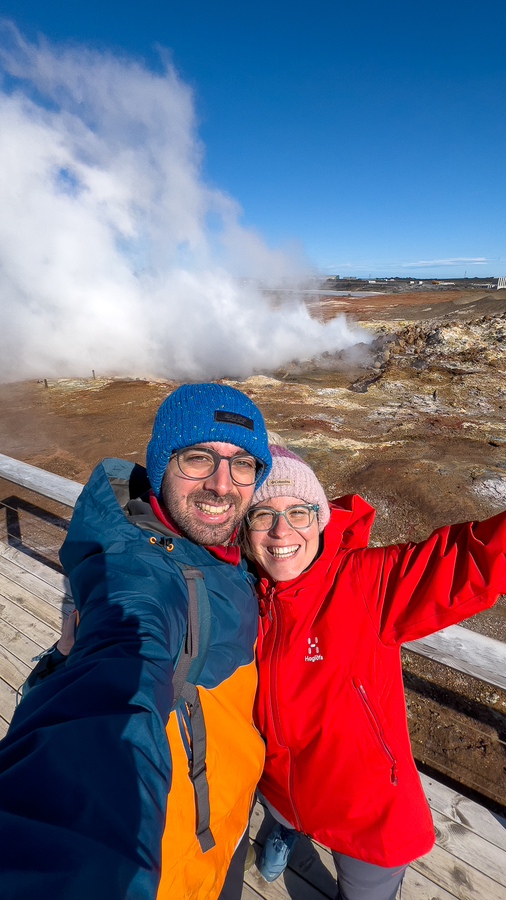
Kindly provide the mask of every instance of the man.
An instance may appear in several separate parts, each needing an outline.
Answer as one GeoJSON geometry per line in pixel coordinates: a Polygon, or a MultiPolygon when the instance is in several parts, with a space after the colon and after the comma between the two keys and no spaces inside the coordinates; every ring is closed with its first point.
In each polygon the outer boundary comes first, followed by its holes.
{"type": "Polygon", "coordinates": [[[257,604],[233,538],[257,487],[268,474],[271,462],[262,415],[248,397],[231,387],[214,384],[182,385],[163,402],[157,413],[147,453],[147,471],[121,460],[105,460],[95,469],[78,502],[61,553],[79,615],[77,638],[64,665],[30,691],[19,706],[0,751],[0,896],[5,900],[34,895],[41,900],[187,900],[240,898],[248,821],[253,793],[263,766],[263,742],[251,723],[251,713],[256,681],[253,653],[257,624],[257,604]],[[179,677],[178,658],[186,658],[191,668],[179,677]],[[176,709],[171,713],[176,682],[176,709]]]}

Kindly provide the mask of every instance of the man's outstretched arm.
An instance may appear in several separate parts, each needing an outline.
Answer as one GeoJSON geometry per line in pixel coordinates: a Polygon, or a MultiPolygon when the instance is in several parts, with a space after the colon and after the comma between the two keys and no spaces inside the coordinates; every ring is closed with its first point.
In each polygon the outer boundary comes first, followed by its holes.
{"type": "MultiPolygon", "coordinates": [[[[73,592],[86,592],[86,602],[82,607],[77,640],[64,667],[33,689],[17,708],[9,731],[0,748],[0,894],[3,900],[13,900],[34,894],[42,900],[154,899],[158,884],[160,864],[160,843],[171,776],[170,753],[164,730],[172,703],[172,661],[184,633],[184,597],[177,581],[165,583],[165,599],[172,586],[177,613],[169,625],[165,604],[157,596],[157,590],[146,594],[125,589],[132,580],[123,556],[116,561],[99,553],[83,562],[73,576],[73,592]]],[[[139,585],[138,560],[135,583],[139,585]]]]}

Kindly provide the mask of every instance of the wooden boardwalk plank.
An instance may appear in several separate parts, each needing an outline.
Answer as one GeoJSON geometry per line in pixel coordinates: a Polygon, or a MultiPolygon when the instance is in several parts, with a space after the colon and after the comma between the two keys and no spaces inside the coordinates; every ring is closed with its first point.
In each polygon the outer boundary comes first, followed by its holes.
{"type": "Polygon", "coordinates": [[[30,667],[19,660],[4,647],[0,646],[0,678],[15,690],[21,686],[28,676],[34,664],[30,667]]]}
{"type": "Polygon", "coordinates": [[[245,884],[257,891],[266,900],[327,900],[327,895],[322,894],[317,888],[300,876],[290,867],[282,876],[272,883],[266,883],[254,865],[245,875],[245,884]]]}
{"type": "MultiPolygon", "coordinates": [[[[330,851],[315,842],[311,841],[303,835],[295,846],[289,867],[317,888],[321,895],[327,898],[334,898],[336,891],[336,880],[335,869],[330,851]]],[[[261,804],[257,802],[254,808],[250,824],[250,837],[262,846],[270,827],[262,828],[264,817],[264,809],[261,804]]],[[[267,822],[272,823],[270,816],[267,822]]],[[[266,897],[272,896],[265,893],[266,897]]]]}
{"type": "Polygon", "coordinates": [[[15,564],[20,568],[35,575],[43,581],[62,593],[71,596],[71,592],[68,578],[25,553],[0,541],[0,557],[10,561],[15,564]]]}
{"type": "MultiPolygon", "coordinates": [[[[406,874],[402,887],[402,900],[456,900],[456,895],[448,892],[421,874],[409,868],[406,874]]],[[[269,884],[259,877],[254,881],[257,886],[257,890],[253,889],[250,884],[245,883],[242,894],[241,900],[259,900],[259,898],[266,898],[269,896],[264,892],[269,884]]],[[[283,896],[287,900],[291,900],[291,896],[285,888],[283,896]]]]}
{"type": "Polygon", "coordinates": [[[243,891],[242,890],[241,900],[259,900],[262,895],[253,890],[248,884],[244,884],[243,891]]]}
{"type": "MultiPolygon", "coordinates": [[[[447,900],[453,898],[467,900],[506,900],[506,858],[502,849],[471,829],[435,810],[433,814],[436,828],[437,845],[430,853],[413,863],[405,878],[402,895],[403,900],[447,900]]],[[[335,873],[331,853],[325,848],[302,837],[296,845],[289,868],[311,882],[319,891],[322,897],[331,898],[335,897],[335,873]]],[[[469,818],[477,823],[484,820],[494,838],[499,839],[489,822],[487,811],[448,788],[439,794],[439,805],[457,810],[464,805],[469,818]]],[[[257,803],[252,815],[250,835],[262,843],[266,835],[262,834],[263,808],[257,803]]],[[[272,893],[270,886],[257,874],[255,881],[247,881],[268,900],[280,900],[292,894],[272,893]]],[[[499,821],[493,820],[498,829],[502,829],[500,816],[499,821]]]]}
{"type": "Polygon", "coordinates": [[[456,895],[450,893],[421,874],[417,872],[410,866],[407,871],[402,885],[401,900],[455,900],[456,895]]]}
{"type": "Polygon", "coordinates": [[[412,862],[412,868],[435,882],[460,900],[502,900],[506,900],[506,888],[464,861],[457,859],[449,852],[436,844],[430,853],[412,862]]]}
{"type": "MultiPolygon", "coordinates": [[[[438,841],[433,851],[412,864],[407,873],[402,890],[402,900],[506,900],[506,820],[492,813],[431,778],[422,775],[421,780],[432,810],[438,841]]],[[[22,683],[33,666],[32,657],[51,645],[59,635],[62,603],[66,600],[70,609],[66,580],[61,575],[15,549],[0,543],[0,740],[5,733],[16,704],[16,688],[22,683]]],[[[301,837],[285,874],[271,885],[263,880],[255,865],[245,876],[243,900],[330,900],[336,895],[335,874],[331,853],[325,848],[301,837]]],[[[252,817],[250,833],[259,855],[266,829],[262,829],[264,809],[257,803],[252,817]]]]}
{"type": "Polygon", "coordinates": [[[450,788],[423,774],[419,774],[425,794],[432,810],[436,810],[455,822],[468,827],[491,843],[506,851],[506,819],[490,811],[457,793],[450,788]]]}
{"type": "Polygon", "coordinates": [[[46,649],[51,646],[60,635],[60,628],[57,630],[47,625],[13,602],[0,594],[0,619],[6,622],[19,631],[35,643],[42,649],[46,649]]]}
{"type": "Polygon", "coordinates": [[[7,722],[10,722],[16,706],[16,691],[9,685],[0,678],[0,717],[7,722]]]}
{"type": "Polygon", "coordinates": [[[22,569],[14,563],[0,556],[0,577],[5,578],[11,581],[16,585],[23,588],[51,605],[60,611],[64,604],[72,604],[72,598],[50,585],[43,581],[35,575],[22,569]]]}
{"type": "Polygon", "coordinates": [[[452,856],[481,871],[482,873],[506,888],[506,852],[492,844],[466,827],[449,819],[434,809],[432,813],[435,828],[437,845],[450,852],[452,856]]]}
{"type": "Polygon", "coordinates": [[[59,633],[61,629],[62,617],[62,613],[52,605],[4,576],[0,575],[0,596],[10,601],[15,604],[23,610],[30,613],[32,616],[59,633]]]}
{"type": "Polygon", "coordinates": [[[7,622],[0,618],[0,646],[7,649],[10,653],[31,669],[35,664],[32,659],[41,652],[40,646],[31,640],[7,622]]]}

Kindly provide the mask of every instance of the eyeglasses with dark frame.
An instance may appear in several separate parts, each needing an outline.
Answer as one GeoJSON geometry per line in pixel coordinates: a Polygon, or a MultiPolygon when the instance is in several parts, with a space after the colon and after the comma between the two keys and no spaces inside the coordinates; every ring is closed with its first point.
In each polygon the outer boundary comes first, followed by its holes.
{"type": "Polygon", "coordinates": [[[192,480],[203,480],[212,476],[217,471],[222,459],[228,462],[231,480],[236,484],[242,486],[250,486],[255,484],[261,477],[265,469],[266,464],[250,454],[240,453],[230,457],[221,455],[211,448],[194,446],[173,451],[171,458],[175,458],[180,472],[186,477],[192,480]]]}
{"type": "Polygon", "coordinates": [[[280,516],[284,517],[288,525],[295,530],[300,531],[309,528],[313,523],[317,512],[319,508],[319,504],[299,504],[288,507],[286,510],[277,511],[269,507],[258,507],[251,510],[246,514],[246,520],[251,530],[265,532],[269,531],[275,527],[280,516]]]}

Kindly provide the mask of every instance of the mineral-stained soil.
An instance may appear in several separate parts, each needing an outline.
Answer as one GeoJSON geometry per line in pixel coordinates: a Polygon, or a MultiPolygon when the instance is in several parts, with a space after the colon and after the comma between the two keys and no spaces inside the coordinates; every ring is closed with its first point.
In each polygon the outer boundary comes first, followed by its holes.
{"type": "MultiPolygon", "coordinates": [[[[506,291],[464,292],[452,291],[311,300],[311,314],[326,320],[342,312],[363,324],[366,339],[361,347],[308,362],[295,361],[280,371],[250,377],[244,381],[226,380],[248,393],[261,408],[269,428],[277,432],[314,467],[330,497],[358,491],[377,509],[372,544],[421,540],[439,525],[494,515],[506,506],[506,291]]],[[[142,462],[156,407],[176,383],[99,379],[78,379],[44,383],[42,372],[40,382],[0,386],[0,452],[83,482],[99,458],[116,455],[142,462]]],[[[506,693],[403,650],[408,719],[415,757],[503,807],[506,803],[506,693]]],[[[1,497],[25,512],[20,524],[24,541],[40,514],[29,509],[30,502],[63,517],[64,509],[0,481],[1,497]]],[[[469,620],[465,626],[506,642],[506,599],[501,597],[494,608],[469,620]]],[[[40,552],[50,557],[62,532],[57,518],[46,522],[45,528],[53,531],[40,552]]],[[[11,531],[19,529],[15,513],[10,512],[11,531]]]]}

